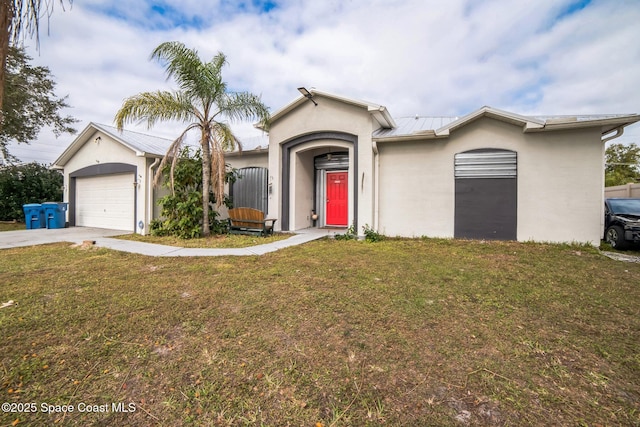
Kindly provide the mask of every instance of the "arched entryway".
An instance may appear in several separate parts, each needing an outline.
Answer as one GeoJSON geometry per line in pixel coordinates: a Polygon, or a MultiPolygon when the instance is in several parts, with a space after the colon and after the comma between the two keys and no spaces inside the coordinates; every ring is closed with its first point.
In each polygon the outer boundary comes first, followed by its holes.
{"type": "Polygon", "coordinates": [[[358,169],[357,162],[357,136],[341,132],[319,132],[297,137],[282,144],[281,223],[282,230],[286,231],[326,225],[344,226],[356,222],[358,205],[356,177],[358,169]],[[331,216],[327,219],[327,205],[319,198],[326,197],[329,190],[333,196],[338,196],[348,201],[334,212],[329,212],[330,216],[341,211],[341,217],[331,216]],[[330,160],[326,156],[335,154],[346,155],[342,160],[347,162],[337,167],[318,167],[316,159],[330,160]],[[313,221],[313,213],[318,214],[318,219],[313,221]],[[345,223],[344,214],[345,207],[347,219],[345,223]],[[340,172],[342,175],[334,175],[333,172],[340,172]],[[339,223],[329,224],[337,219],[339,223]]]}

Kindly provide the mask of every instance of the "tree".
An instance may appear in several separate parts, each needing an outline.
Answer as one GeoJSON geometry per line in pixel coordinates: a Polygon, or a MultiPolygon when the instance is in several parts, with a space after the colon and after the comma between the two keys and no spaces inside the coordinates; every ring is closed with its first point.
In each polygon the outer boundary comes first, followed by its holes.
{"type": "MultiPolygon", "coordinates": [[[[55,0],[0,0],[0,112],[3,111],[5,76],[9,48],[12,42],[15,44],[18,40],[26,34],[36,39],[36,47],[39,49],[40,20],[46,17],[47,19],[51,17],[54,9],[55,0]]],[[[64,10],[64,0],[59,0],[60,5],[64,10]]],[[[2,117],[0,114],[0,130],[2,127],[2,117]]],[[[71,6],[74,0],[68,0],[71,6]]]]}
{"type": "Polygon", "coordinates": [[[640,147],[633,143],[627,145],[616,143],[606,148],[605,155],[605,186],[607,187],[626,184],[632,182],[636,182],[640,181],[640,147]]]}
{"type": "MultiPolygon", "coordinates": [[[[202,170],[203,164],[200,150],[192,153],[188,146],[180,152],[180,160],[175,166],[173,181],[173,188],[171,193],[161,198],[158,203],[162,209],[161,213],[162,219],[154,219],[150,225],[151,234],[161,236],[168,235],[180,237],[185,239],[199,237],[202,232],[201,222],[202,218],[202,170]]],[[[217,219],[217,212],[210,208],[209,213],[210,230],[215,233],[223,233],[227,231],[226,223],[217,219]]],[[[171,185],[169,177],[171,165],[167,164],[163,171],[163,185],[167,186],[171,185]]],[[[230,183],[235,181],[237,171],[227,166],[226,178],[230,183]]],[[[232,207],[229,199],[225,197],[224,203],[228,208],[232,207]]],[[[209,197],[214,197],[211,193],[209,197]]]]}
{"type": "Polygon", "coordinates": [[[0,220],[17,220],[24,221],[23,205],[29,203],[38,203],[54,201],[61,201],[63,196],[63,176],[59,171],[50,169],[43,165],[34,162],[22,165],[12,165],[0,168],[0,220]]]}
{"type": "Polygon", "coordinates": [[[7,62],[7,70],[5,84],[5,94],[3,108],[4,123],[0,131],[0,149],[6,157],[10,157],[6,147],[9,140],[15,140],[20,143],[28,143],[35,140],[40,130],[45,126],[51,126],[56,137],[66,132],[73,134],[77,131],[70,126],[78,120],[70,116],[62,117],[59,110],[70,106],[66,102],[66,98],[57,98],[54,92],[56,84],[50,77],[50,72],[47,67],[33,66],[29,64],[30,58],[22,48],[10,47],[7,62]]]}
{"type": "Polygon", "coordinates": [[[225,55],[220,52],[210,62],[202,62],[195,49],[189,49],[179,42],[164,42],[153,51],[151,58],[165,63],[167,78],[174,78],[180,89],[174,91],[144,92],[126,99],[115,117],[116,125],[121,131],[125,124],[133,121],[146,122],[149,129],[159,121],[175,120],[188,125],[186,129],[173,141],[157,170],[154,180],[154,185],[158,184],[164,167],[169,161],[171,165],[171,177],[187,134],[192,131],[198,132],[202,159],[202,195],[203,235],[210,235],[209,217],[210,187],[215,195],[216,206],[220,207],[224,199],[224,181],[226,172],[224,155],[225,151],[241,148],[227,121],[258,120],[266,124],[269,117],[268,108],[261,102],[260,97],[247,92],[229,92],[221,74],[223,66],[227,64],[225,55]]]}

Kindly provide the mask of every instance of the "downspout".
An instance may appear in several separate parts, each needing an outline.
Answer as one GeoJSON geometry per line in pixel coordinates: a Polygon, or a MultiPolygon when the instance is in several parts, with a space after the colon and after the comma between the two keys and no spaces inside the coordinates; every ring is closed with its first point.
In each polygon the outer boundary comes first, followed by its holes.
{"type": "Polygon", "coordinates": [[[373,227],[376,232],[380,232],[379,227],[379,152],[376,140],[372,140],[372,147],[374,155],[374,159],[373,184],[373,199],[374,197],[373,206],[374,210],[373,215],[373,227]]]}
{"type": "Polygon", "coordinates": [[[156,158],[155,160],[149,167],[147,178],[148,193],[147,200],[147,227],[150,227],[151,223],[153,219],[154,201],[153,203],[154,195],[154,189],[153,182],[154,174],[153,169],[157,167],[162,159],[156,158]]]}
{"type": "MultiPolygon", "coordinates": [[[[606,156],[603,152],[602,161],[602,191],[602,197],[600,205],[603,206],[605,201],[605,180],[606,160],[606,156]]],[[[624,131],[624,126],[620,126],[615,129],[615,134],[606,138],[602,139],[603,146],[603,150],[605,150],[605,144],[610,141],[623,135],[624,131]]],[[[600,209],[600,225],[601,231],[600,236],[603,237],[604,236],[605,214],[603,209],[600,209]]]]}
{"type": "Polygon", "coordinates": [[[616,133],[613,135],[602,140],[602,142],[603,144],[611,140],[619,137],[623,135],[624,131],[624,126],[619,126],[621,127],[615,128],[616,133]]]}

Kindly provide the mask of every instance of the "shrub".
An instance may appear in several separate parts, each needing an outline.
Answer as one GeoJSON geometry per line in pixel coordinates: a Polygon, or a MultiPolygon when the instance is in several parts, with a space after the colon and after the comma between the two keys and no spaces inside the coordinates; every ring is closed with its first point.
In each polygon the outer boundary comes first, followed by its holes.
{"type": "Polygon", "coordinates": [[[24,214],[22,206],[29,203],[37,203],[62,201],[63,195],[63,176],[59,171],[50,169],[44,165],[33,162],[28,164],[0,167],[0,220],[5,221],[15,220],[24,222],[24,214]]]}
{"type": "Polygon", "coordinates": [[[363,225],[363,231],[365,236],[365,240],[368,242],[376,242],[380,241],[384,239],[384,236],[382,235],[377,232],[367,224],[366,223],[364,227],[363,225]]]}
{"type": "MultiPolygon", "coordinates": [[[[202,165],[201,154],[199,150],[192,155],[187,147],[181,152],[180,159],[175,165],[174,174],[173,192],[161,198],[158,202],[161,207],[161,219],[153,220],[150,225],[151,235],[162,236],[170,235],[186,239],[201,237],[203,216],[202,197],[202,165]]],[[[219,214],[213,208],[215,201],[214,194],[210,192],[209,220],[210,230],[212,234],[222,234],[227,232],[227,223],[218,219],[219,214]]],[[[164,185],[170,188],[170,164],[164,169],[164,185]]],[[[235,176],[235,170],[229,168],[226,179],[228,181],[233,180],[235,176]]],[[[224,204],[228,207],[232,206],[229,198],[225,197],[224,204]]]]}
{"type": "Polygon", "coordinates": [[[334,236],[336,240],[352,240],[357,239],[357,235],[355,229],[355,225],[352,224],[351,226],[347,228],[345,234],[337,234],[334,236]]]}

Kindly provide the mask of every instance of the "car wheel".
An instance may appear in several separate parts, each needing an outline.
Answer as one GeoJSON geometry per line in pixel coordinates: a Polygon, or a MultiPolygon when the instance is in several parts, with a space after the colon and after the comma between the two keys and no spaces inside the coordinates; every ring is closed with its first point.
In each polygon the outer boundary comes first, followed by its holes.
{"type": "Polygon", "coordinates": [[[606,232],[606,241],[610,244],[612,248],[621,250],[625,250],[629,247],[629,243],[624,238],[624,230],[619,226],[615,225],[608,228],[606,232]]]}

